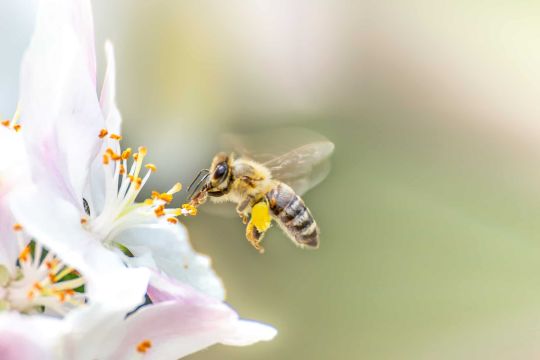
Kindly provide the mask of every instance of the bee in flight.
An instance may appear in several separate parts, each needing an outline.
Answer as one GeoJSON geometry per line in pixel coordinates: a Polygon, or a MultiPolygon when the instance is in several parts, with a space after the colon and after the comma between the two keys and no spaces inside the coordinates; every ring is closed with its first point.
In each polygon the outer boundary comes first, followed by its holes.
{"type": "Polygon", "coordinates": [[[205,202],[209,196],[214,202],[232,202],[237,204],[236,211],[246,225],[246,238],[260,253],[264,252],[261,242],[273,219],[298,247],[316,249],[319,245],[319,229],[311,213],[300,196],[321,181],[328,174],[329,168],[328,159],[334,148],[334,143],[324,139],[311,142],[265,161],[257,161],[254,156],[247,155],[245,150],[239,150],[243,155],[236,157],[234,153],[219,153],[213,157],[210,169],[201,170],[188,190],[199,180],[191,195],[190,205],[197,207],[205,202]]]}

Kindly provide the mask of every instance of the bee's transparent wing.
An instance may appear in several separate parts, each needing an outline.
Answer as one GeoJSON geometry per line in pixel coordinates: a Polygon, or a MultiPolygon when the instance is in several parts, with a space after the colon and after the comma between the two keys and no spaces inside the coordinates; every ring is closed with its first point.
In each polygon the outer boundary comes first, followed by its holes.
{"type": "Polygon", "coordinates": [[[301,195],[317,185],[327,176],[330,170],[330,163],[329,158],[334,149],[334,144],[329,141],[324,141],[307,144],[302,146],[265,163],[264,163],[271,171],[273,177],[285,183],[293,188],[297,194],[301,195]]]}
{"type": "Polygon", "coordinates": [[[250,158],[265,165],[271,171],[273,178],[281,181],[290,186],[300,195],[317,185],[325,178],[330,169],[329,158],[334,149],[334,144],[321,135],[305,129],[295,128],[283,128],[278,130],[264,131],[254,134],[228,134],[223,136],[223,142],[226,148],[241,156],[250,158]]]}

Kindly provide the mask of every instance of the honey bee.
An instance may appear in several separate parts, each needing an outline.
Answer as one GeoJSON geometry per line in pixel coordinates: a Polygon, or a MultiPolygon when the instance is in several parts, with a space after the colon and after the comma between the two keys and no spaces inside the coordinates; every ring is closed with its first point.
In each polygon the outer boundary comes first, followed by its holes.
{"type": "Polygon", "coordinates": [[[192,184],[200,178],[198,185],[192,193],[190,204],[196,207],[206,202],[208,196],[215,202],[232,202],[237,204],[236,211],[246,225],[246,239],[261,253],[265,252],[261,242],[273,219],[296,245],[302,248],[315,249],[319,247],[319,229],[312,214],[305,204],[300,195],[320,182],[329,171],[328,160],[334,148],[334,144],[325,139],[306,144],[264,162],[260,162],[247,155],[236,157],[234,153],[221,152],[214,156],[210,168],[201,171],[192,184]]]}

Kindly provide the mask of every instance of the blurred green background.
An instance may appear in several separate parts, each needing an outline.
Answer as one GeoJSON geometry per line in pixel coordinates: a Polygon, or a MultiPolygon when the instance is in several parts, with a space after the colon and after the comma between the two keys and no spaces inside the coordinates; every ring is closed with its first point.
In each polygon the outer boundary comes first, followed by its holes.
{"type": "MultiPolygon", "coordinates": [[[[124,118],[124,136],[131,145],[148,145],[151,159],[159,169],[150,187],[165,189],[178,180],[187,184],[200,168],[208,166],[221,132],[247,129],[263,131],[276,127],[299,126],[322,133],[336,144],[332,171],[327,180],[304,196],[322,229],[321,248],[316,252],[298,250],[276,227],[265,238],[266,255],[260,256],[244,239],[244,227],[237,218],[227,219],[204,213],[184,220],[196,249],[213,257],[214,266],[226,284],[229,302],[244,316],[273,324],[280,332],[274,341],[245,348],[216,346],[190,357],[195,360],[228,359],[537,359],[540,355],[540,105],[540,6],[537,2],[485,1],[346,1],[314,0],[194,1],[94,0],[94,10],[100,65],[104,65],[101,43],[111,37],[116,47],[118,78],[118,102],[124,118]]],[[[16,98],[18,62],[31,30],[32,17],[26,6],[14,2],[0,6],[0,38],[2,45],[0,96],[2,113],[11,111],[16,98]]]]}

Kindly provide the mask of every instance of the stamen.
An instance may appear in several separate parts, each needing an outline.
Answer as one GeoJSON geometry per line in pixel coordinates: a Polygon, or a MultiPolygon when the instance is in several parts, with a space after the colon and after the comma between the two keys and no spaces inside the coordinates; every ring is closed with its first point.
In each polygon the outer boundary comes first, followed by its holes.
{"type": "Polygon", "coordinates": [[[22,231],[23,229],[22,225],[18,223],[17,223],[13,225],[13,231],[19,232],[17,231],[22,231]]]}
{"type": "Polygon", "coordinates": [[[110,134],[110,136],[109,136],[111,139],[120,141],[123,138],[120,135],[116,134],[112,133],[114,134],[110,134]]]}
{"type": "Polygon", "coordinates": [[[10,120],[5,120],[1,122],[2,125],[6,127],[9,127],[10,125],[10,120]]]}
{"type": "Polygon", "coordinates": [[[109,132],[105,129],[101,129],[99,135],[98,134],[99,138],[104,138],[108,133],[109,132]]]}
{"type": "Polygon", "coordinates": [[[13,129],[17,132],[19,132],[21,129],[21,125],[19,124],[15,124],[14,126],[13,124],[13,129]]]}
{"type": "Polygon", "coordinates": [[[152,347],[152,343],[151,341],[147,339],[140,342],[136,347],[137,352],[144,354],[145,353],[152,347]]]}
{"type": "Polygon", "coordinates": [[[145,167],[146,168],[152,171],[152,172],[156,172],[157,170],[156,166],[154,164],[148,163],[150,164],[146,164],[145,167]]]}

